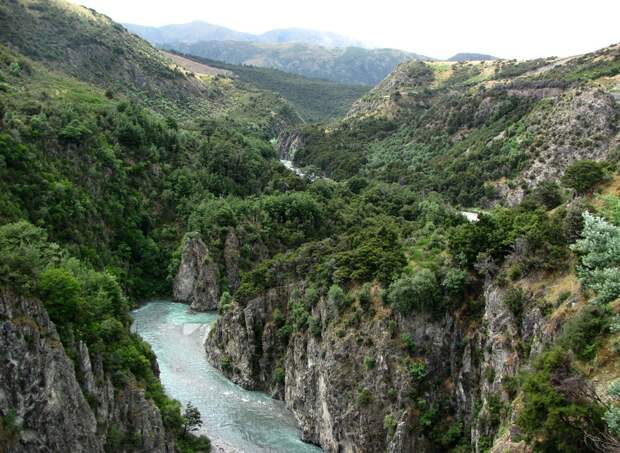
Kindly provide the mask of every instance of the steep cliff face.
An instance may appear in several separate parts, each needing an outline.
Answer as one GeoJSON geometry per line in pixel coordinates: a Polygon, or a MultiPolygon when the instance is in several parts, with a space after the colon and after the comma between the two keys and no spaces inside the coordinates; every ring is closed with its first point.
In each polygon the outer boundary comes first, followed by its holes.
{"type": "MultiPolygon", "coordinates": [[[[303,284],[272,289],[243,306],[234,305],[219,320],[206,340],[206,349],[209,360],[233,381],[249,389],[261,389],[280,399],[284,399],[297,418],[303,440],[320,445],[328,452],[423,451],[429,447],[428,440],[412,430],[416,410],[409,404],[413,394],[433,402],[439,399],[443,380],[456,378],[461,369],[463,327],[451,315],[438,320],[428,316],[396,317],[376,300],[370,308],[357,307],[353,313],[338,314],[323,297],[312,310],[312,317],[318,324],[291,334],[278,318],[287,314],[291,293],[303,284]],[[412,381],[409,369],[412,363],[421,363],[424,375],[412,381]],[[403,348],[402,337],[407,335],[416,346],[416,352],[403,348]],[[423,382],[433,380],[433,385],[423,382]]],[[[464,405],[471,405],[473,384],[468,384],[464,405]]],[[[472,409],[463,406],[462,416],[467,419],[472,409]]]]}
{"type": "Polygon", "coordinates": [[[54,326],[40,302],[1,291],[0,296],[0,348],[3,352],[0,364],[0,412],[3,422],[3,428],[0,434],[0,450],[10,452],[103,452],[105,448],[115,451],[127,451],[126,439],[132,439],[130,451],[167,453],[175,451],[174,440],[167,434],[157,407],[145,397],[144,390],[130,384],[120,389],[115,389],[109,377],[104,372],[100,356],[92,362],[87,346],[81,342],[76,345],[77,356],[75,365],[68,357],[54,326]]]}
{"type": "Polygon", "coordinates": [[[525,291],[518,293],[522,299],[522,308],[517,314],[513,310],[511,290],[489,277],[482,291],[483,310],[476,317],[466,316],[459,310],[439,318],[422,312],[402,317],[384,306],[376,291],[370,307],[360,307],[357,302],[340,314],[324,297],[310,311],[315,324],[293,332],[280,319],[289,313],[292,292],[303,289],[303,284],[274,288],[243,306],[235,304],[220,318],[206,341],[206,351],[210,362],[236,383],[250,389],[261,389],[284,401],[297,417],[303,440],[320,445],[327,452],[400,452],[431,451],[438,446],[430,438],[435,424],[448,423],[439,430],[444,433],[452,426],[459,430],[477,452],[493,447],[495,451],[530,451],[518,435],[520,431],[512,418],[517,411],[508,409],[515,403],[510,383],[531,360],[554,340],[561,327],[560,321],[544,314],[540,302],[546,296],[544,287],[535,294],[525,291]],[[449,415],[447,420],[423,419],[439,407],[449,415]]]}
{"type": "Polygon", "coordinates": [[[219,298],[219,270],[217,264],[212,260],[208,250],[202,239],[195,235],[189,235],[185,238],[179,267],[173,282],[173,296],[174,300],[191,304],[191,308],[200,311],[214,310],[218,308],[219,298]]]}

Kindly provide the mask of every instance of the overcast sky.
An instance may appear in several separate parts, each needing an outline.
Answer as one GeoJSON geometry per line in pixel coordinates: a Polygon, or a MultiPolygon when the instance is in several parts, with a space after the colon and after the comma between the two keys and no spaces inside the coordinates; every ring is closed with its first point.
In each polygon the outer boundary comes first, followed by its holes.
{"type": "Polygon", "coordinates": [[[312,0],[308,1],[282,0],[180,0],[168,1],[146,0],[71,0],[106,14],[116,21],[155,26],[201,20],[245,32],[259,33],[276,28],[299,27],[330,31],[352,37],[376,46],[399,48],[438,58],[446,58],[457,52],[476,52],[487,53],[506,58],[529,58],[545,56],[568,56],[595,50],[620,41],[620,0],[384,0],[312,0]]]}

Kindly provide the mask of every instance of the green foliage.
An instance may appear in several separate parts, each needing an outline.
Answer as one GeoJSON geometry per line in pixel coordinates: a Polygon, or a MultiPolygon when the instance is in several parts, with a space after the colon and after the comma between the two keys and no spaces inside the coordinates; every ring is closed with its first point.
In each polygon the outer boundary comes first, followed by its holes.
{"type": "Polygon", "coordinates": [[[580,239],[571,247],[580,257],[580,266],[578,270],[578,275],[585,286],[593,289],[598,294],[594,302],[601,303],[607,303],[620,296],[620,227],[613,225],[598,217],[584,211],[584,227],[580,239]]]}
{"type": "Polygon", "coordinates": [[[200,412],[189,400],[184,409],[182,416],[184,421],[183,426],[183,438],[189,433],[199,430],[203,423],[200,412]]]}
{"type": "Polygon", "coordinates": [[[329,304],[335,307],[339,310],[345,309],[345,302],[346,300],[345,293],[341,287],[335,284],[330,287],[327,295],[327,299],[329,304]]]}
{"type": "Polygon", "coordinates": [[[582,194],[590,192],[606,178],[607,174],[605,164],[599,162],[587,160],[582,160],[569,165],[561,179],[563,184],[567,187],[571,188],[582,194]]]}
{"type": "Polygon", "coordinates": [[[177,439],[176,446],[179,452],[180,453],[207,453],[211,451],[211,444],[208,438],[201,436],[197,436],[189,434],[183,438],[177,439]]]}
{"type": "Polygon", "coordinates": [[[365,387],[361,386],[357,388],[357,401],[359,405],[363,407],[369,405],[372,399],[372,396],[370,390],[365,387]]]}
{"type": "Polygon", "coordinates": [[[427,376],[428,372],[426,365],[422,362],[413,362],[409,367],[409,372],[412,379],[416,382],[420,382],[427,376]]]}
{"type": "Polygon", "coordinates": [[[620,226],[620,198],[616,196],[607,194],[609,195],[604,195],[598,198],[603,202],[603,204],[599,211],[602,216],[609,222],[616,226],[620,226]]]}
{"type": "Polygon", "coordinates": [[[397,425],[397,423],[395,419],[392,414],[388,414],[384,416],[383,426],[384,428],[387,432],[389,436],[393,436],[395,432],[397,425]]]}
{"type": "Polygon", "coordinates": [[[415,342],[410,334],[404,332],[401,336],[401,341],[402,341],[405,348],[410,354],[414,354],[415,353],[417,348],[415,342]]]}
{"type": "Polygon", "coordinates": [[[398,229],[388,224],[379,227],[367,228],[352,236],[350,249],[337,255],[336,258],[337,268],[334,275],[341,280],[366,281],[378,280],[384,283],[390,282],[402,269],[406,262],[398,236],[398,229]]]}
{"type": "Polygon", "coordinates": [[[373,357],[367,356],[365,356],[363,360],[364,367],[368,370],[374,369],[376,365],[376,361],[373,357]]]}
{"type": "Polygon", "coordinates": [[[575,353],[576,357],[582,360],[588,361],[594,358],[603,335],[607,332],[610,321],[609,310],[603,307],[591,305],[586,307],[575,317],[569,321],[564,327],[560,342],[575,353]]]}
{"type": "Polygon", "coordinates": [[[19,422],[16,411],[13,409],[9,409],[5,414],[0,416],[0,447],[4,449],[8,450],[15,446],[19,439],[22,428],[21,424],[19,422]]]}
{"type": "Polygon", "coordinates": [[[80,299],[81,291],[80,285],[76,278],[66,269],[58,268],[49,268],[40,275],[39,291],[42,298],[45,302],[45,306],[52,320],[59,323],[74,322],[80,318],[79,311],[84,310],[83,303],[80,299]]]}
{"type": "Polygon", "coordinates": [[[211,67],[227,70],[235,74],[239,80],[252,86],[277,93],[289,102],[300,114],[305,121],[319,121],[344,116],[352,103],[369,90],[365,86],[341,84],[325,80],[305,77],[276,69],[255,66],[227,64],[195,56],[200,54],[183,55],[192,60],[205,63],[211,67]]]}
{"type": "Polygon", "coordinates": [[[574,372],[570,366],[570,362],[566,354],[560,350],[556,349],[545,353],[536,361],[535,369],[522,377],[523,405],[516,420],[523,432],[525,438],[534,445],[536,451],[547,452],[577,452],[592,451],[586,440],[586,434],[597,435],[603,427],[603,409],[596,400],[590,399],[587,391],[580,387],[586,384],[579,380],[568,381],[574,372]],[[575,387],[570,395],[564,394],[560,386],[565,379],[569,386],[575,387]]]}
{"type": "Polygon", "coordinates": [[[399,311],[405,314],[409,314],[413,311],[425,311],[430,312],[437,311],[440,306],[440,291],[436,276],[430,269],[422,269],[411,275],[405,274],[389,286],[388,294],[388,301],[399,311]]]}
{"type": "Polygon", "coordinates": [[[284,384],[285,380],[285,376],[286,374],[284,369],[280,367],[278,367],[274,369],[272,378],[274,383],[280,384],[284,384]]]}
{"type": "Polygon", "coordinates": [[[232,297],[230,293],[228,291],[224,291],[220,297],[219,304],[219,311],[221,314],[225,313],[230,309],[232,301],[232,297]]]}
{"type": "Polygon", "coordinates": [[[620,438],[620,379],[616,379],[609,384],[607,394],[612,399],[605,414],[605,418],[609,431],[618,438],[620,438]]]}

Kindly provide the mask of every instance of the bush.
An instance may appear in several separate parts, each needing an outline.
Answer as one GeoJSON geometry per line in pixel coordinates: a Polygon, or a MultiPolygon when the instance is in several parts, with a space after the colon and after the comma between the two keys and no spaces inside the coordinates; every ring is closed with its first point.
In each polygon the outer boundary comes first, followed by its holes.
{"type": "Polygon", "coordinates": [[[607,303],[620,296],[620,227],[611,224],[600,218],[584,212],[584,227],[580,239],[571,248],[580,255],[581,264],[577,273],[584,285],[594,290],[597,294],[596,303],[607,303]]]}
{"type": "Polygon", "coordinates": [[[421,269],[413,275],[404,275],[390,285],[388,292],[388,301],[399,311],[404,314],[408,314],[415,310],[431,312],[437,310],[440,299],[440,295],[439,286],[434,272],[428,269],[421,269]]]}
{"type": "Polygon", "coordinates": [[[343,290],[339,285],[334,284],[329,289],[327,297],[329,304],[335,307],[339,310],[344,308],[346,296],[343,290]]]}
{"type": "Polygon", "coordinates": [[[372,398],[371,392],[366,388],[361,386],[359,386],[357,392],[357,400],[360,406],[366,406],[371,402],[372,398]]]}
{"type": "Polygon", "coordinates": [[[79,318],[81,286],[75,277],[65,269],[59,268],[49,268],[41,274],[39,285],[39,291],[52,321],[60,325],[74,322],[79,318]]]}
{"type": "Polygon", "coordinates": [[[571,366],[569,357],[562,350],[554,349],[543,354],[537,359],[533,371],[526,373],[522,376],[523,405],[516,422],[521,428],[525,438],[534,445],[535,451],[546,452],[568,452],[573,453],[592,451],[586,441],[587,435],[596,435],[604,428],[603,409],[596,401],[587,395],[593,395],[583,380],[577,376],[571,366]],[[570,392],[570,397],[563,393],[560,388],[570,392]]]}
{"type": "Polygon", "coordinates": [[[589,305],[582,310],[580,314],[566,324],[560,339],[561,344],[570,349],[579,359],[588,361],[594,358],[601,340],[601,336],[606,332],[609,326],[610,322],[609,310],[599,306],[589,305]]]}
{"type": "Polygon", "coordinates": [[[376,362],[374,358],[373,357],[366,356],[363,360],[364,367],[368,370],[374,369],[376,365],[376,362]]]}
{"type": "Polygon", "coordinates": [[[383,425],[389,436],[393,436],[395,432],[397,425],[397,423],[395,419],[391,414],[387,414],[384,418],[384,420],[383,425]]]}
{"type": "Polygon", "coordinates": [[[412,378],[416,382],[421,382],[428,374],[426,365],[422,362],[413,362],[409,367],[409,372],[412,378]]]}
{"type": "Polygon", "coordinates": [[[562,177],[561,180],[564,185],[577,191],[577,193],[583,194],[591,192],[597,185],[604,181],[607,175],[605,165],[596,161],[586,160],[582,160],[574,163],[569,166],[562,177]]]}

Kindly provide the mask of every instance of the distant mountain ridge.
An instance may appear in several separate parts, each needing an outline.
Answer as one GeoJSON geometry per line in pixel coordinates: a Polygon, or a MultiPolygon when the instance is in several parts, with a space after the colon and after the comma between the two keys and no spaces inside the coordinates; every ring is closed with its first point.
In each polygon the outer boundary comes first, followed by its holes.
{"type": "Polygon", "coordinates": [[[367,49],[358,47],[332,48],[298,43],[264,44],[236,41],[203,41],[192,44],[170,43],[159,46],[164,48],[203,58],[225,62],[231,64],[240,64],[275,69],[307,77],[323,79],[345,84],[368,85],[375,85],[391,72],[399,63],[409,60],[429,60],[427,56],[393,49],[367,49]]]}
{"type": "Polygon", "coordinates": [[[241,32],[225,27],[208,23],[203,21],[194,21],[189,23],[167,25],[159,27],[153,27],[127,23],[123,24],[129,31],[137,34],[151,42],[158,45],[172,43],[179,43],[190,44],[202,41],[229,41],[251,42],[267,44],[296,43],[315,45],[329,48],[346,47],[366,47],[361,41],[331,32],[299,28],[287,28],[270,30],[262,34],[253,34],[241,32]]]}
{"type": "Polygon", "coordinates": [[[497,60],[500,58],[487,54],[478,53],[474,53],[468,52],[470,53],[458,53],[447,60],[450,61],[462,62],[466,61],[490,61],[497,60]]]}

